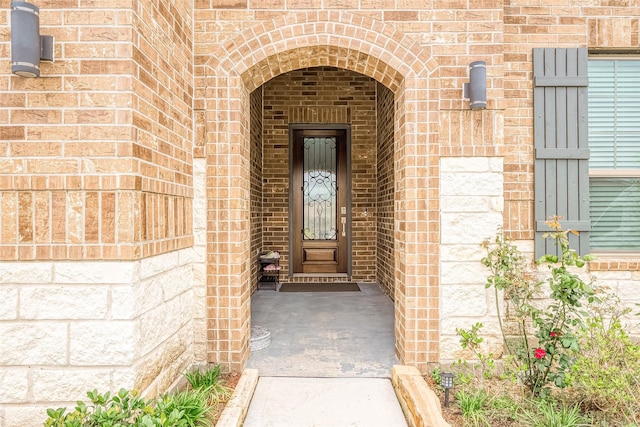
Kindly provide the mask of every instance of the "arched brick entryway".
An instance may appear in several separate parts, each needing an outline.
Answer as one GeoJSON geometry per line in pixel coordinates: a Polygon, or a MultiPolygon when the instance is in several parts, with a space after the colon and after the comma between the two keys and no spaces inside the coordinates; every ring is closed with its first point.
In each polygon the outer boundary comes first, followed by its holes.
{"type": "Polygon", "coordinates": [[[230,365],[233,370],[242,369],[249,356],[250,314],[250,239],[249,194],[250,188],[249,93],[278,74],[306,67],[329,66],[347,69],[372,77],[390,88],[395,94],[394,160],[395,164],[395,330],[397,355],[403,363],[414,365],[425,372],[427,362],[437,361],[439,321],[438,300],[438,255],[439,223],[438,219],[439,157],[437,139],[437,66],[429,51],[395,29],[381,22],[344,12],[328,11],[290,14],[274,21],[257,24],[215,50],[200,72],[204,76],[198,81],[206,112],[207,138],[206,148],[208,217],[207,236],[208,360],[230,365]]]}

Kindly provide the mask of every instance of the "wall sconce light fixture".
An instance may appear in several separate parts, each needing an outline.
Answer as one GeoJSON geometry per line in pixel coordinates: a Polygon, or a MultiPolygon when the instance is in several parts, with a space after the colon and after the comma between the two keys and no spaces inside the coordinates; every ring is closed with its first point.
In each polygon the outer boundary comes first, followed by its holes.
{"type": "Polygon", "coordinates": [[[13,74],[23,77],[36,77],[40,76],[40,60],[53,61],[53,36],[41,36],[39,28],[39,8],[32,4],[20,1],[12,1],[11,6],[11,70],[13,74]]]}
{"type": "Polygon", "coordinates": [[[474,61],[469,66],[469,82],[463,85],[464,98],[469,99],[470,101],[470,109],[473,110],[486,109],[486,61],[474,61]]]}

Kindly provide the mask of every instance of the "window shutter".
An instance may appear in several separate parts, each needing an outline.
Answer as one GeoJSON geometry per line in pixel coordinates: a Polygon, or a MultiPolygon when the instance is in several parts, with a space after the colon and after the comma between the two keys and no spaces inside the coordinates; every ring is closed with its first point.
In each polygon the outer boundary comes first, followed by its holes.
{"type": "Polygon", "coordinates": [[[570,234],[570,245],[581,254],[589,253],[589,157],[587,117],[588,53],[586,48],[535,48],[533,53],[534,99],[534,136],[535,158],[534,174],[535,194],[535,254],[536,258],[548,253],[558,253],[551,239],[543,239],[543,234],[551,230],[544,222],[553,215],[559,215],[565,219],[560,223],[564,229],[572,229],[579,232],[578,236],[570,234]]]}

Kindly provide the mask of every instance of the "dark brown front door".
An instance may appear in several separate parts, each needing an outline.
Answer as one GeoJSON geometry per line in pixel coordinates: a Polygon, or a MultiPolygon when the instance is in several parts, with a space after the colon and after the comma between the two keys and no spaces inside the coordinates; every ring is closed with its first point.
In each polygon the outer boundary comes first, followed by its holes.
{"type": "Polygon", "coordinates": [[[348,176],[347,142],[348,134],[347,129],[300,129],[292,128],[292,172],[290,221],[292,233],[292,273],[347,273],[348,267],[347,251],[350,228],[348,176]]]}

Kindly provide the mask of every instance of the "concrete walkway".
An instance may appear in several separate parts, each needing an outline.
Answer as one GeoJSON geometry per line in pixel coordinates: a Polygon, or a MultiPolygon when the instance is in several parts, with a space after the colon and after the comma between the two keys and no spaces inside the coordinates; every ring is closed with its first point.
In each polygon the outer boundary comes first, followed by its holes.
{"type": "Polygon", "coordinates": [[[406,427],[407,424],[389,379],[371,378],[306,378],[260,377],[243,427],[344,427],[351,426],[374,427],[406,427]]]}
{"type": "Polygon", "coordinates": [[[374,284],[360,284],[361,292],[283,293],[265,290],[259,291],[252,296],[252,326],[261,326],[270,332],[272,341],[269,347],[252,353],[246,367],[256,369],[260,377],[244,423],[244,427],[339,427],[343,426],[384,427],[407,427],[406,422],[390,381],[392,366],[398,363],[394,349],[394,309],[392,301],[374,284]]]}

